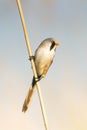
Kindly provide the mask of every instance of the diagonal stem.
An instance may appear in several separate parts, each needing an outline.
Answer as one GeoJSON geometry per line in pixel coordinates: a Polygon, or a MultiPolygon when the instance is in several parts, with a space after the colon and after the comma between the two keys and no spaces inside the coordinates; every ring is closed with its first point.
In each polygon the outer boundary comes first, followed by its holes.
{"type": "MultiPolygon", "coordinates": [[[[27,49],[28,51],[29,57],[30,57],[34,56],[32,54],[32,52],[29,39],[26,26],[23,14],[21,5],[20,0],[16,0],[18,8],[20,15],[21,20],[23,29],[26,42],[27,49]]],[[[42,113],[44,124],[46,130],[48,130],[48,125],[45,111],[44,106],[44,105],[41,92],[40,86],[38,82],[37,81],[36,86],[37,90],[40,103],[42,113]]],[[[35,77],[36,78],[37,78],[37,74],[34,61],[32,57],[31,61],[31,62],[33,73],[35,77]]]]}

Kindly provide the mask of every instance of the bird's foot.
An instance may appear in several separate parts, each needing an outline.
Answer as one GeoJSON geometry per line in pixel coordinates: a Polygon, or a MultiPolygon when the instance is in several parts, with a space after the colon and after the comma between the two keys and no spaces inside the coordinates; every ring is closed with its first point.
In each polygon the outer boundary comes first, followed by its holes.
{"type": "Polygon", "coordinates": [[[33,55],[29,57],[30,62],[33,58],[34,61],[35,57],[35,55],[34,57],[33,55]]]}

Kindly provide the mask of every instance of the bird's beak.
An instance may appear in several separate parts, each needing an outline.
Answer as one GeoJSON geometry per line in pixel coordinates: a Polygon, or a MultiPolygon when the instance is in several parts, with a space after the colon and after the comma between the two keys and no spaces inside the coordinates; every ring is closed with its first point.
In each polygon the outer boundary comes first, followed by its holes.
{"type": "Polygon", "coordinates": [[[58,46],[60,45],[60,43],[56,41],[55,40],[55,45],[58,46]]]}

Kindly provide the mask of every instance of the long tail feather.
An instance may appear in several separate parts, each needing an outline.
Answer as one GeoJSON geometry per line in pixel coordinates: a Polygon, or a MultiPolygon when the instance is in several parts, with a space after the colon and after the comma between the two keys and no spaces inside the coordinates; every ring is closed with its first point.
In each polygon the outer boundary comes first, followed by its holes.
{"type": "Polygon", "coordinates": [[[25,99],[22,109],[22,112],[26,112],[26,111],[28,108],[30,104],[32,96],[34,92],[34,88],[36,87],[34,87],[36,83],[35,82],[35,78],[33,77],[32,83],[31,87],[30,87],[25,99]]]}

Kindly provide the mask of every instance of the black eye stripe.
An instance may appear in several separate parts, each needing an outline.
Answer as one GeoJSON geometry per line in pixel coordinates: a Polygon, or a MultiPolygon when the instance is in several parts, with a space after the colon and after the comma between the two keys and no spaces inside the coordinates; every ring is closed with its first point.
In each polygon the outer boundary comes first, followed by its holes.
{"type": "Polygon", "coordinates": [[[50,47],[50,50],[52,50],[55,45],[55,42],[53,41],[50,47]]]}

